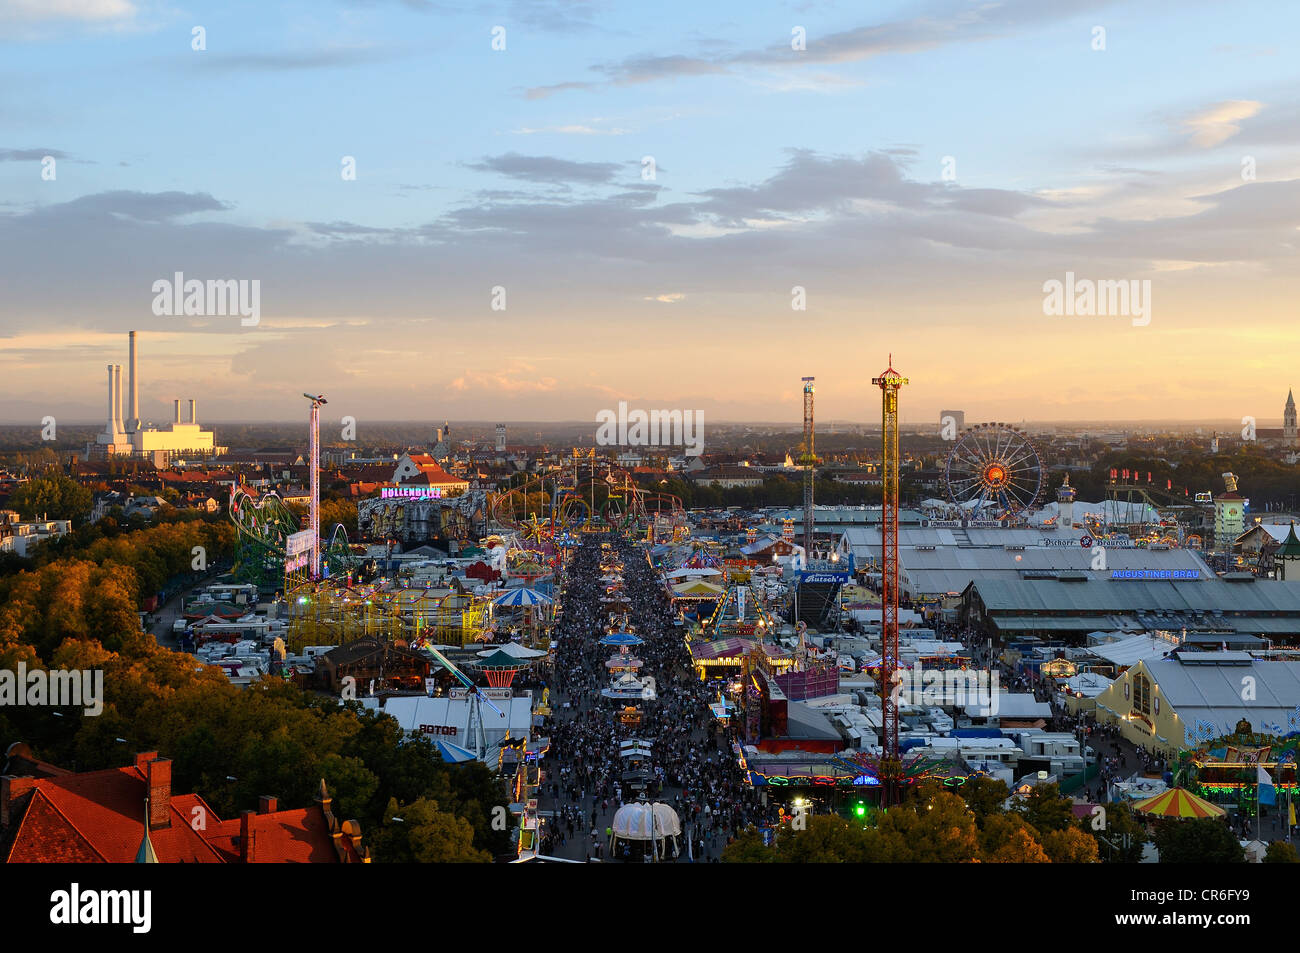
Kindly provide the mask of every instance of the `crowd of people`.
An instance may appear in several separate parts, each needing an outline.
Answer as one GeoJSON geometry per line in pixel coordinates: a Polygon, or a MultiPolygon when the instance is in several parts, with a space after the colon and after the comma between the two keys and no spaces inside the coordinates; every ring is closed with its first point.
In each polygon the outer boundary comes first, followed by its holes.
{"type": "Polygon", "coordinates": [[[643,550],[617,534],[588,534],[567,561],[561,582],[562,606],[557,626],[551,715],[541,730],[551,738],[538,808],[550,819],[542,852],[574,860],[638,859],[646,854],[623,842],[616,858],[608,857],[612,819],[619,806],[640,796],[626,781],[618,745],[631,738],[651,741],[653,757],[644,792],[647,800],[667,803],[681,818],[682,837],[665,844],[667,861],[716,861],[728,840],[764,816],[764,810],[744,778],[735,754],[733,730],[721,727],[708,708],[717,694],[694,676],[688,651],[657,572],[648,564],[643,550]],[[617,651],[598,643],[611,627],[626,628],[644,641],[631,651],[641,662],[637,677],[653,679],[655,697],[633,703],[600,695],[611,679],[605,662],[617,651]],[[623,566],[615,573],[624,602],[602,601],[613,584],[602,579],[602,553],[607,566],[616,558],[623,566]],[[633,704],[640,709],[640,724],[624,724],[619,716],[622,707],[633,704]]]}

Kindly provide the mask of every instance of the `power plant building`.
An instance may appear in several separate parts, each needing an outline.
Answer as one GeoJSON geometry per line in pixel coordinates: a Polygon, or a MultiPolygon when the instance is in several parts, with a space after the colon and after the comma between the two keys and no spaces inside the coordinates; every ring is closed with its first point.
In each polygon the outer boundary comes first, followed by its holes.
{"type": "Polygon", "coordinates": [[[129,337],[129,360],[127,390],[128,408],[123,416],[122,365],[108,365],[108,404],[105,430],[96,436],[95,442],[86,446],[89,459],[102,459],[120,456],[149,456],[166,461],[185,455],[210,456],[222,453],[226,448],[216,446],[214,434],[201,428],[197,422],[195,399],[188,399],[187,420],[182,420],[180,399],[174,399],[171,426],[165,430],[141,422],[139,408],[139,379],[137,371],[137,332],[131,331],[129,337]]]}

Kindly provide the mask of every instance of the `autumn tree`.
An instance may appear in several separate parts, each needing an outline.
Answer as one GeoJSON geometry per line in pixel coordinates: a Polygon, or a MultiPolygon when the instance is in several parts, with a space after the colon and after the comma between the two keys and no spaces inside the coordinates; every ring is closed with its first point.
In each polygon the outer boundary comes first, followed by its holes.
{"type": "Polygon", "coordinates": [[[1295,847],[1290,843],[1283,841],[1275,841],[1268,845],[1263,863],[1300,863],[1300,858],[1297,854],[1295,847]]]}
{"type": "Polygon", "coordinates": [[[863,845],[862,829],[837,815],[823,814],[803,817],[803,829],[781,828],[777,833],[776,844],[779,861],[785,863],[860,863],[867,860],[863,845]]]}
{"type": "Polygon", "coordinates": [[[987,815],[980,833],[980,860],[992,863],[1049,863],[1050,859],[1038,839],[1036,831],[1017,813],[1004,813],[987,815]]]}
{"type": "Polygon", "coordinates": [[[60,473],[50,473],[49,475],[36,478],[19,485],[9,497],[9,506],[19,512],[23,519],[30,520],[39,518],[80,520],[89,516],[92,503],[91,491],[70,478],[60,473]]]}
{"type": "Polygon", "coordinates": [[[780,859],[775,848],[765,844],[761,834],[756,827],[751,827],[737,834],[733,840],[724,847],[720,858],[723,863],[777,863],[780,859]]]}
{"type": "Polygon", "coordinates": [[[1145,846],[1150,840],[1145,827],[1136,817],[1127,802],[1097,806],[1093,813],[1079,820],[1079,828],[1098,842],[1099,857],[1105,862],[1124,863],[1139,863],[1142,859],[1145,846]]]}
{"type": "Polygon", "coordinates": [[[370,837],[373,858],[378,862],[393,863],[486,863],[492,860],[491,854],[473,847],[473,829],[465,819],[441,810],[437,802],[425,797],[408,804],[401,804],[395,799],[390,801],[384,813],[383,822],[370,837]]]}
{"type": "Polygon", "coordinates": [[[1244,850],[1234,834],[1222,820],[1217,818],[1195,819],[1164,819],[1157,825],[1154,839],[1161,863],[1245,863],[1244,850]]]}
{"type": "Polygon", "coordinates": [[[1035,785],[1030,792],[1015,805],[1015,809],[1031,827],[1042,833],[1064,830],[1074,825],[1074,818],[1071,799],[1061,795],[1059,785],[1053,783],[1035,785]]]}
{"type": "Polygon", "coordinates": [[[1039,839],[1046,854],[1052,863],[1095,863],[1099,861],[1097,840],[1075,827],[1071,827],[1063,830],[1050,831],[1041,834],[1039,839]]]}
{"type": "Polygon", "coordinates": [[[979,852],[975,818],[962,799],[954,794],[940,791],[924,801],[916,800],[893,807],[879,815],[877,828],[879,839],[871,845],[884,862],[927,862],[956,863],[973,861],[979,852]]]}
{"type": "Polygon", "coordinates": [[[969,780],[958,789],[960,794],[974,814],[978,822],[982,822],[985,817],[1002,813],[1004,803],[1009,795],[1009,789],[1005,782],[988,776],[978,776],[969,780]]]}

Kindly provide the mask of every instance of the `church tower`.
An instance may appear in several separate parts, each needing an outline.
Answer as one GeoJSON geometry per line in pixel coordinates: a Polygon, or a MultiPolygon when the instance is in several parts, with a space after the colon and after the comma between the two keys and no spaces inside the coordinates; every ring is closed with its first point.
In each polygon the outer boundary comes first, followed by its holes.
{"type": "Polygon", "coordinates": [[[1297,431],[1297,411],[1293,393],[1289,390],[1283,418],[1283,446],[1290,447],[1297,447],[1300,443],[1300,436],[1297,431]]]}

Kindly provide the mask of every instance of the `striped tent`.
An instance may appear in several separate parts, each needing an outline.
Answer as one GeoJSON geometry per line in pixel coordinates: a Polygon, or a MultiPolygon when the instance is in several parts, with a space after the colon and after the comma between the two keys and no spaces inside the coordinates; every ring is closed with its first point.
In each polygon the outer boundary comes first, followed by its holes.
{"type": "Polygon", "coordinates": [[[1197,818],[1220,817],[1225,815],[1225,810],[1181,788],[1172,788],[1160,794],[1135,802],[1132,807],[1135,811],[1156,816],[1174,818],[1197,818]]]}
{"type": "Polygon", "coordinates": [[[526,588],[515,588],[507,591],[493,600],[496,605],[506,607],[530,607],[550,604],[551,599],[534,589],[526,588]]]}

